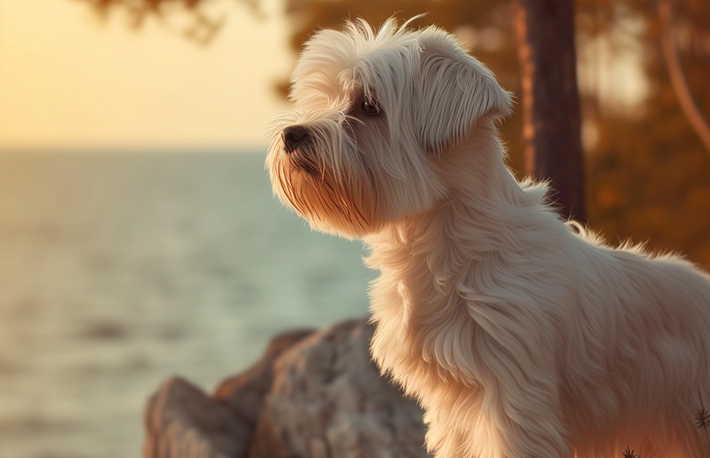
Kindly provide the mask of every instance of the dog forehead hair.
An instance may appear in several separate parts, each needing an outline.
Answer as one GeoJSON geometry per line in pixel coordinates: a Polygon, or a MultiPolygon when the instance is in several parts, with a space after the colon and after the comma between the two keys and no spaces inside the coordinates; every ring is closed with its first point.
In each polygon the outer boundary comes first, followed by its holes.
{"type": "Polygon", "coordinates": [[[454,36],[434,26],[414,31],[407,28],[408,22],[399,28],[395,19],[391,18],[377,32],[363,20],[347,22],[344,31],[322,30],[309,40],[292,75],[291,101],[298,106],[314,109],[325,109],[342,114],[363,94],[370,99],[374,93],[377,102],[384,110],[391,132],[396,132],[405,126],[425,151],[438,151],[457,143],[467,134],[478,119],[487,114],[497,117],[504,117],[510,114],[511,96],[501,88],[492,72],[474,58],[468,55],[454,36]],[[400,117],[406,113],[409,122],[402,123],[400,117]]]}
{"type": "Polygon", "coordinates": [[[418,37],[421,32],[408,30],[404,27],[398,27],[395,19],[391,18],[377,31],[364,21],[347,22],[344,31],[321,30],[308,41],[291,78],[292,84],[290,99],[296,104],[324,103],[331,107],[342,101],[343,95],[364,92],[366,97],[371,97],[372,90],[377,94],[386,94],[391,98],[401,94],[407,87],[407,77],[412,77],[411,70],[417,67],[420,58],[421,48],[418,37]]]}

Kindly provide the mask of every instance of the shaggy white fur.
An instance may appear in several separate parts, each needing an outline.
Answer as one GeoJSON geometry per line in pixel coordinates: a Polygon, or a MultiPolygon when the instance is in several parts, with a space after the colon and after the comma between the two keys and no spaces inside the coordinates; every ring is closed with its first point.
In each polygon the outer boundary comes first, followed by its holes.
{"type": "Polygon", "coordinates": [[[513,458],[618,457],[628,445],[643,457],[704,457],[706,438],[693,422],[702,397],[710,404],[710,278],[677,256],[651,257],[636,247],[609,248],[576,224],[563,222],[546,201],[546,184],[517,181],[507,168],[495,123],[510,112],[510,98],[489,70],[465,53],[452,35],[433,27],[415,31],[390,20],[377,32],[363,22],[348,23],[344,32],[322,30],[309,41],[293,74],[291,100],[298,109],[275,123],[267,164],[276,194],[319,230],[363,239],[372,250],[366,264],[382,273],[371,288],[371,311],[376,330],[371,346],[374,360],[424,406],[428,447],[439,457],[513,458]]]}

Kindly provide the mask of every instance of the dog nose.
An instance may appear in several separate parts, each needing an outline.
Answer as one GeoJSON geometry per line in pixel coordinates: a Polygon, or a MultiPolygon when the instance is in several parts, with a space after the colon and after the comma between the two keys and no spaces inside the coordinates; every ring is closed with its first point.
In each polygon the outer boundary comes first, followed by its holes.
{"type": "Polygon", "coordinates": [[[289,153],[293,151],[307,140],[309,136],[308,130],[303,126],[297,125],[287,127],[283,130],[282,135],[285,146],[286,152],[289,153]]]}

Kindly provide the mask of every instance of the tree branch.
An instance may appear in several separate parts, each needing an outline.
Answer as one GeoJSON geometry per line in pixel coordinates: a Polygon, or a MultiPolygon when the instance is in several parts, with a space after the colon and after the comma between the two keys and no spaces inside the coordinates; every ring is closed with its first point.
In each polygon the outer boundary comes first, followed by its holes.
{"type": "Polygon", "coordinates": [[[666,62],[672,85],[678,99],[680,107],[691,126],[700,139],[705,149],[710,153],[710,127],[695,103],[681,65],[677,50],[674,44],[672,30],[673,14],[671,0],[659,0],[658,5],[658,14],[661,31],[660,35],[662,51],[666,62]]]}

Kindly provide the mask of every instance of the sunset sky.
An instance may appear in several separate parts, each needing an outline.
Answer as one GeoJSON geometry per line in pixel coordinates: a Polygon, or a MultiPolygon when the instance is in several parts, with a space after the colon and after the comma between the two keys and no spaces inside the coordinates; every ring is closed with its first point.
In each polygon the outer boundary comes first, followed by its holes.
{"type": "Polygon", "coordinates": [[[221,7],[227,23],[210,46],[199,46],[152,20],[136,33],[126,25],[125,17],[117,15],[102,23],[84,3],[74,0],[1,0],[0,5],[0,151],[16,150],[197,149],[265,149],[265,126],[273,117],[286,108],[273,89],[274,84],[288,74],[294,63],[294,57],[287,49],[287,24],[274,4],[266,5],[266,17],[260,20],[244,6],[234,1],[222,2],[221,7]]]}

